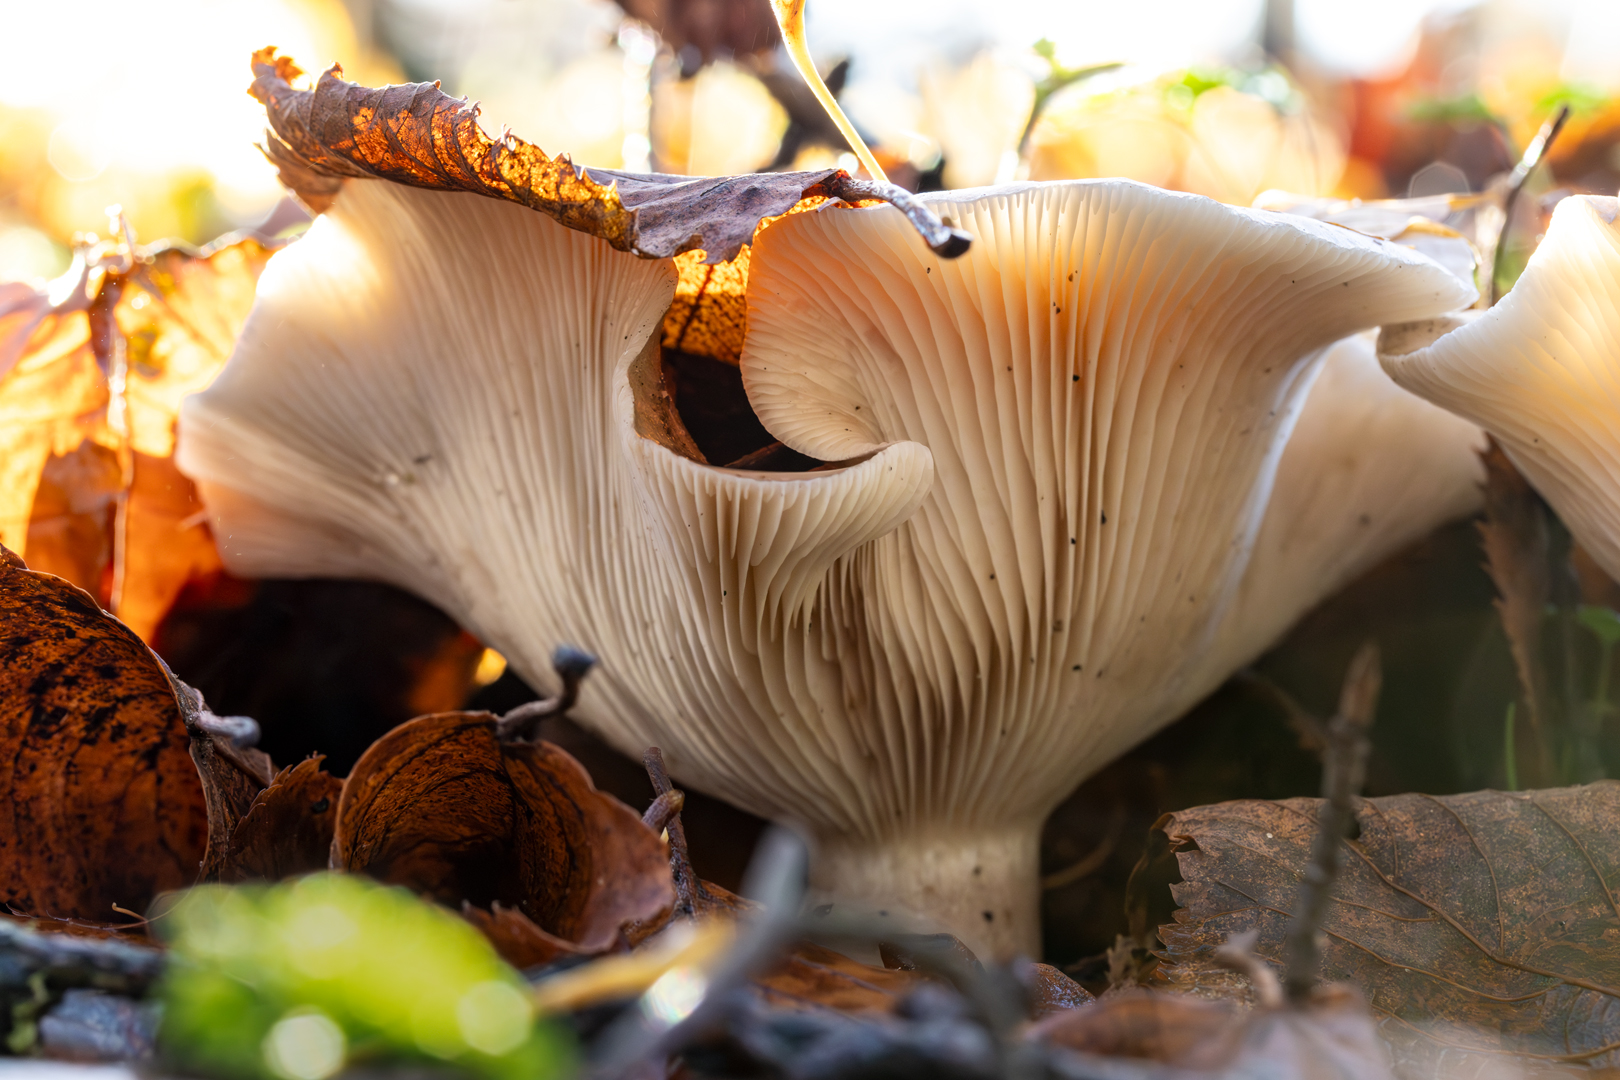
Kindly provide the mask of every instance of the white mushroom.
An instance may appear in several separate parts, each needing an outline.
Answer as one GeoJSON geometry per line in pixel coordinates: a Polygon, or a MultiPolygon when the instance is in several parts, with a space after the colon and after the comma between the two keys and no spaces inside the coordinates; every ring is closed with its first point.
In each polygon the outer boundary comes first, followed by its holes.
{"type": "Polygon", "coordinates": [[[603,659],[575,712],[630,753],[658,744],[682,780],[813,832],[820,845],[818,880],[843,896],[909,907],[935,917],[993,956],[1033,947],[1037,928],[1036,837],[1045,812],[1087,773],[1171,717],[1235,592],[1317,350],[1361,326],[1440,313],[1470,303],[1469,292],[1428,260],[1350,231],[1118,182],[1029,185],[935,201],[978,237],[967,257],[941,261],[892,207],[835,208],[783,218],[756,238],[744,374],[753,404],[776,437],[837,467],[799,474],[747,473],[702,463],[661,393],[656,331],[675,284],[668,261],[640,261],[513,204],[351,180],[327,215],[264,272],[256,308],[225,374],[182,413],[180,464],[201,482],[228,567],[249,575],[374,575],[423,593],[504,653],[522,676],[545,687],[554,645],[575,642],[603,659]]]}
{"type": "Polygon", "coordinates": [[[1484,433],[1476,426],[1400,389],[1379,367],[1372,331],[1345,338],[1328,349],[1282,457],[1270,500],[1241,586],[1204,661],[1207,678],[1191,680],[1195,687],[1221,678],[1257,658],[1280,640],[1300,617],[1391,554],[1419,540],[1438,527],[1477,512],[1482,502],[1484,433]]]}
{"type": "Polygon", "coordinates": [[[938,478],[920,511],[853,565],[859,575],[829,614],[869,760],[861,828],[824,829],[818,876],[824,887],[877,900],[897,886],[959,928],[1012,916],[1020,941],[1033,920],[1035,835],[1046,812],[1079,779],[1163,723],[1225,676],[1199,665],[1232,598],[1266,505],[1278,456],[1315,367],[1308,356],[1384,307],[1455,308],[1471,301],[1471,289],[1399,247],[1318,223],[1241,210],[1120,181],[1017,186],[931,202],[977,237],[970,254],[947,264],[906,243],[897,216],[870,212],[807,215],[775,225],[755,243],[743,377],[765,427],[798,452],[840,459],[908,439],[928,445],[938,478]]]}
{"type": "Polygon", "coordinates": [[[1386,371],[1404,388],[1484,427],[1500,441],[1509,456],[1609,574],[1620,577],[1620,304],[1620,199],[1578,195],[1559,202],[1543,240],[1512,290],[1488,311],[1384,328],[1378,350],[1386,371]]]}

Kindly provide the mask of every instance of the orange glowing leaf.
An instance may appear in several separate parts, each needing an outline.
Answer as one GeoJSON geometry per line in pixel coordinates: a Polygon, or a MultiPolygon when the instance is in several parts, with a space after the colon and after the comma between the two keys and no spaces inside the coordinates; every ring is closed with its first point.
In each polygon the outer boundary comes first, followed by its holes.
{"type": "Polygon", "coordinates": [[[274,248],[251,237],[197,252],[173,247],[144,252],[108,245],[84,253],[68,276],[45,291],[6,285],[0,293],[0,362],[10,360],[10,373],[0,375],[0,542],[23,554],[35,568],[64,577],[93,595],[147,640],[187,580],[220,567],[194,486],[172,465],[175,420],[182,397],[208,385],[223,365],[252,303],[256,281],[274,248]],[[114,402],[107,374],[123,364],[124,393],[114,402]]]}

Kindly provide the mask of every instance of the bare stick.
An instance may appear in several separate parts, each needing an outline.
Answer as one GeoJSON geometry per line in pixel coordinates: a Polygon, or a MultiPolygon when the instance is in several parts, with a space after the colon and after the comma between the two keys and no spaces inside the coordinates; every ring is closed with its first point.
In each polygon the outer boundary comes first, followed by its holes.
{"type": "MultiPolygon", "coordinates": [[[[692,917],[696,913],[698,881],[692,869],[684,827],[678,811],[668,817],[665,826],[668,832],[671,868],[677,897],[674,915],[692,917]]],[[[659,800],[675,792],[669,776],[659,747],[649,747],[644,756],[644,765],[659,800]]]]}
{"type": "Polygon", "coordinates": [[[971,246],[972,236],[937,214],[925,203],[909,191],[886,181],[863,180],[840,172],[821,183],[821,187],[831,195],[849,202],[872,199],[888,202],[905,215],[933,251],[942,258],[953,259],[965,253],[971,246]]]}
{"type": "Polygon", "coordinates": [[[1351,662],[1344,681],[1337,713],[1328,723],[1323,758],[1323,800],[1310,860],[1304,872],[1286,942],[1285,986],[1288,998],[1297,1003],[1307,998],[1317,982],[1320,962],[1317,939],[1341,864],[1341,846],[1354,820],[1354,800],[1363,785],[1370,744],[1366,733],[1374,719],[1381,683],[1381,671],[1377,645],[1370,641],[1359,650],[1351,662]]]}
{"type": "Polygon", "coordinates": [[[576,702],[580,685],[585,676],[596,663],[596,658],[580,649],[570,646],[560,646],[552,654],[552,664],[561,681],[561,690],[556,696],[520,705],[503,715],[497,723],[496,734],[501,742],[525,741],[531,738],[542,720],[555,716],[563,716],[576,702]]]}
{"type": "Polygon", "coordinates": [[[1565,102],[1551,119],[1545,122],[1525,151],[1523,156],[1510,175],[1503,207],[1504,216],[1494,252],[1490,286],[1490,300],[1493,305],[1499,299],[1498,280],[1504,264],[1505,243],[1511,224],[1514,207],[1528,179],[1562,129],[1570,114],[1571,106],[1565,102]]]}

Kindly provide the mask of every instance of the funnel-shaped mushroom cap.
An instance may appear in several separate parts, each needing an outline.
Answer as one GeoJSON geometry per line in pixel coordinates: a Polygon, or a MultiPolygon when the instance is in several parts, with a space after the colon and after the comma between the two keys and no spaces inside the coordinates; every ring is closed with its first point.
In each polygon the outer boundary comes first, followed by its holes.
{"type": "Polygon", "coordinates": [[[1380,360],[1397,384],[1489,430],[1609,574],[1620,576],[1620,221],[1620,199],[1578,195],[1559,202],[1544,239],[1513,289],[1494,307],[1473,317],[1453,317],[1410,326],[1386,327],[1379,341],[1380,360]]]}
{"type": "Polygon", "coordinates": [[[822,875],[855,894],[926,908],[994,954],[1029,944],[1035,927],[1035,836],[1045,812],[1085,773],[1165,721],[1235,590],[1316,351],[1356,328],[1440,313],[1469,303],[1468,291],[1432,263],[1402,248],[1341,229],[1115,182],[1023,186],[935,203],[977,236],[969,256],[942,262],[920,243],[898,210],[831,208],[779,220],[756,238],[743,376],[760,417],[787,444],[841,466],[798,475],[736,472],[699,461],[660,402],[656,329],[674,286],[669,263],[640,261],[514,205],[350,181],[332,210],[266,271],[257,308],[223,377],[182,415],[181,464],[203,482],[228,566],[253,574],[366,573],[413,588],[445,607],[542,686],[555,644],[578,643],[603,659],[576,712],[629,752],[662,746],[678,776],[757,812],[803,822],[823,841],[822,875]]]}
{"type": "MultiPolygon", "coordinates": [[[[931,205],[977,237],[968,255],[946,263],[908,241],[900,216],[880,208],[799,215],[774,225],[755,242],[743,372],[750,399],[769,430],[797,451],[839,459],[903,440],[926,444],[935,462],[936,482],[917,513],[852,563],[850,585],[829,597],[865,740],[885,750],[871,761],[875,827],[973,831],[993,822],[1034,823],[1080,778],[1160,725],[1223,677],[1200,664],[1233,597],[1266,506],[1277,461],[1314,368],[1313,353],[1388,309],[1447,311],[1472,302],[1472,290],[1424,258],[1393,244],[1308,220],[1232,208],[1123,181],[1030,185],[936,198],[931,205]]],[[[860,871],[840,866],[835,879],[847,888],[860,871]]]]}
{"type": "Polygon", "coordinates": [[[864,694],[888,744],[931,746],[931,773],[895,777],[931,815],[971,815],[991,804],[1008,813],[1030,812],[1165,720],[1158,703],[1183,696],[1215,622],[1230,603],[1270,495],[1273,473],[1321,348],[1387,310],[1449,310],[1472,301],[1469,288],[1408,249],[1333,227],[1113,181],[1020,186],[932,203],[978,237],[968,256],[945,263],[908,241],[901,218],[881,209],[801,215],[768,229],[756,243],[743,373],[751,400],[766,426],[792,448],[821,458],[842,458],[905,439],[929,446],[937,481],[916,516],[872,548],[860,592],[867,610],[878,685],[864,694]]]}
{"type": "MultiPolygon", "coordinates": [[[[760,717],[814,706],[826,677],[804,674],[803,644],[783,639],[783,627],[801,622],[836,559],[894,526],[913,510],[932,477],[927,451],[913,444],[891,447],[848,467],[811,473],[764,474],[714,468],[679,455],[647,436],[657,435],[657,329],[675,288],[672,264],[632,257],[519,206],[361,180],[347,184],[335,206],[265,270],[254,311],[226,369],[210,390],[187,401],[181,420],[180,465],[202,485],[227,567],[250,576],[362,576],[388,580],[432,599],[493,645],[535,686],[552,684],[549,654],[558,643],[578,644],[602,659],[576,709],[632,753],[660,745],[688,778],[756,809],[781,813],[780,792],[804,792],[789,729],[778,754],[754,747],[760,717]]],[[[828,769],[833,794],[812,788],[812,798],[835,806],[855,781],[828,769]]]]}

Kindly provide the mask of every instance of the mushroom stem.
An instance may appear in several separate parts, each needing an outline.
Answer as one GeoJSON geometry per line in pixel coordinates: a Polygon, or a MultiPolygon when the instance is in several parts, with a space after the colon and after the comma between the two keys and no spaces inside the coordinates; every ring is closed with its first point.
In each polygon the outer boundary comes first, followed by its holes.
{"type": "Polygon", "coordinates": [[[888,177],[843,111],[817,70],[807,47],[804,12],[806,0],[772,0],[772,8],[781,31],[784,46],[798,71],[872,179],[882,183],[888,183],[888,177]]]}
{"type": "Polygon", "coordinates": [[[1040,957],[1039,822],[1035,821],[974,831],[941,831],[875,841],[846,836],[819,836],[810,872],[810,888],[821,897],[891,914],[896,911],[924,916],[959,936],[983,960],[1006,960],[1018,956],[1040,957]]]}

